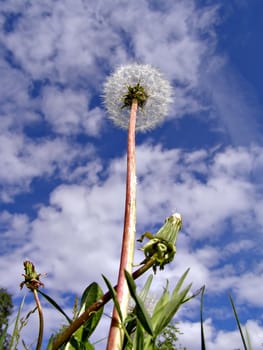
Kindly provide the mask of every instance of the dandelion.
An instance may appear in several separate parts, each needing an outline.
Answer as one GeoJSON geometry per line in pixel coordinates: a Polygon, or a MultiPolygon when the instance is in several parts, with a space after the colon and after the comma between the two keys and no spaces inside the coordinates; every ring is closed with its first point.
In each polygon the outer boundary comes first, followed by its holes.
{"type": "MultiPolygon", "coordinates": [[[[124,223],[122,243],[122,247],[117,288],[117,298],[123,319],[125,319],[128,309],[129,293],[125,278],[124,271],[132,272],[135,238],[136,233],[135,229],[136,223],[136,169],[135,146],[135,131],[146,131],[151,129],[162,121],[167,113],[169,103],[171,99],[171,89],[170,85],[162,76],[158,71],[149,65],[132,64],[121,66],[113,75],[109,77],[104,86],[104,97],[105,105],[111,120],[118,126],[128,130],[127,161],[126,192],[124,223]]],[[[123,341],[123,332],[120,326],[120,319],[116,309],[114,307],[110,331],[108,339],[107,350],[117,349],[120,348],[123,341]]]]}
{"type": "Polygon", "coordinates": [[[129,101],[127,97],[131,95],[131,89],[139,88],[139,92],[143,94],[142,102],[138,103],[137,119],[136,124],[136,131],[144,132],[153,128],[164,120],[168,112],[168,107],[171,100],[171,94],[172,90],[168,81],[164,79],[161,73],[156,69],[149,65],[135,64],[131,64],[122,66],[113,74],[109,77],[104,86],[104,101],[109,117],[114,123],[116,125],[127,130],[129,124],[131,101],[129,101]]]}

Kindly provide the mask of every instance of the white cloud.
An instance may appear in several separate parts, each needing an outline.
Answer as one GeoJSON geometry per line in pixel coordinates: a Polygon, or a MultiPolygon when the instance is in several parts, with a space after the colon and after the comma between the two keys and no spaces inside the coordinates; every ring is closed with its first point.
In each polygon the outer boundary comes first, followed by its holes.
{"type": "Polygon", "coordinates": [[[0,131],[4,132],[10,128],[16,129],[20,129],[25,123],[31,123],[37,121],[39,117],[36,114],[34,110],[36,106],[35,102],[30,100],[28,94],[29,82],[29,78],[20,70],[16,68],[10,67],[7,63],[3,58],[6,54],[2,48],[0,48],[0,67],[1,75],[0,98],[0,131]]]}
{"type": "Polygon", "coordinates": [[[151,217],[151,213],[156,213],[160,216],[177,209],[183,216],[185,229],[196,238],[212,237],[223,231],[226,220],[235,218],[235,224],[242,232],[242,224],[246,218],[246,225],[260,224],[261,220],[259,216],[255,219],[255,209],[260,200],[256,198],[257,187],[252,184],[250,177],[259,154],[259,148],[243,149],[228,149],[224,152],[219,152],[214,156],[204,151],[199,151],[184,155],[178,150],[172,150],[162,151],[160,147],[143,146],[138,148],[138,196],[139,220],[151,217]],[[234,160],[229,160],[230,155],[234,160]]]}
{"type": "MultiPolygon", "coordinates": [[[[218,332],[212,323],[211,319],[207,319],[204,324],[206,344],[206,348],[209,350],[228,349],[240,349],[243,347],[241,338],[240,334],[238,330],[231,331],[223,330],[218,332]]],[[[197,349],[201,348],[200,326],[199,322],[195,323],[187,322],[180,322],[179,327],[183,334],[179,335],[178,334],[179,342],[188,349],[197,349]]],[[[247,321],[245,326],[249,333],[251,339],[253,350],[260,350],[262,347],[262,336],[263,328],[257,322],[253,321],[247,321]]],[[[244,333],[246,331],[243,329],[244,333]]]]}
{"type": "Polygon", "coordinates": [[[121,224],[123,207],[122,199],[123,185],[110,180],[103,185],[105,186],[88,189],[82,186],[62,186],[52,193],[49,207],[42,207],[39,212],[39,217],[32,224],[32,242],[24,248],[32,260],[45,271],[49,272],[50,276],[46,283],[47,287],[54,288],[52,280],[57,278],[55,289],[62,290],[66,289],[77,292],[87,284],[87,280],[100,280],[100,273],[116,277],[116,273],[118,268],[117,257],[120,250],[122,228],[121,224]]]}
{"type": "Polygon", "coordinates": [[[255,305],[261,307],[263,306],[263,302],[259,296],[263,293],[263,289],[261,281],[262,281],[263,275],[263,270],[262,266],[258,270],[257,268],[255,272],[248,272],[244,274],[241,278],[237,279],[235,286],[235,291],[241,302],[245,302],[250,304],[251,305],[255,305]]]}
{"type": "MultiPolygon", "coordinates": [[[[17,58],[28,72],[37,78],[42,78],[43,76],[60,80],[64,82],[66,77],[73,78],[73,74],[79,78],[81,74],[89,76],[95,73],[94,68],[100,74],[99,70],[97,69],[95,59],[106,57],[109,50],[113,47],[119,44],[118,38],[114,32],[109,28],[105,20],[99,20],[96,9],[97,5],[86,2],[78,1],[67,1],[62,4],[49,1],[45,1],[45,6],[35,3],[23,6],[20,10],[23,15],[18,19],[17,24],[13,31],[4,36],[4,41],[10,50],[14,51],[17,58]],[[104,45],[97,45],[99,40],[104,45]]],[[[15,2],[13,10],[17,10],[15,2]]]]}
{"type": "Polygon", "coordinates": [[[46,87],[43,93],[42,109],[45,117],[52,126],[54,130],[58,133],[70,135],[70,134],[81,133],[97,136],[100,130],[104,114],[100,108],[96,107],[92,110],[88,111],[88,99],[84,91],[76,91],[69,89],[60,89],[52,87],[46,87]]]}
{"type": "MultiPolygon", "coordinates": [[[[256,233],[250,237],[243,235],[243,227],[239,228],[240,232],[233,233],[233,240],[237,241],[235,248],[229,244],[222,253],[218,244],[218,236],[222,237],[229,229],[227,222],[238,218],[242,223],[244,211],[252,214],[246,218],[246,231],[251,227],[255,227],[261,222],[253,210],[257,205],[256,189],[244,174],[242,165],[239,172],[235,161],[229,164],[228,170],[215,173],[214,169],[218,169],[218,161],[228,155],[229,149],[212,156],[207,151],[199,151],[190,155],[179,150],[162,150],[160,146],[153,147],[144,145],[138,147],[138,171],[139,187],[137,230],[140,235],[146,228],[150,231],[157,222],[160,227],[166,217],[176,208],[182,213],[184,221],[183,231],[187,230],[187,238],[182,245],[182,251],[178,250],[176,263],[179,269],[176,274],[182,273],[188,266],[192,267],[191,272],[196,288],[203,281],[214,281],[210,268],[216,268],[219,261],[225,264],[234,253],[233,248],[238,253],[243,249],[255,249],[252,241],[261,239],[256,233]],[[192,244],[203,238],[209,239],[203,248],[191,251],[192,244]],[[203,183],[196,179],[196,171],[201,171],[203,178],[203,183]],[[210,158],[210,166],[201,166],[200,161],[207,165],[207,157],[210,158]],[[231,171],[231,165],[236,171],[231,171]]],[[[106,172],[107,178],[103,181],[96,182],[101,168],[99,160],[95,162],[95,169],[80,166],[80,171],[75,170],[75,176],[84,183],[69,185],[62,185],[56,188],[51,195],[49,205],[40,207],[37,217],[31,224],[30,242],[15,253],[22,260],[26,257],[34,259],[43,271],[53,271],[49,281],[58,280],[55,289],[66,285],[70,289],[86,283],[87,275],[96,280],[103,271],[114,279],[117,268],[117,258],[120,247],[123,217],[125,177],[124,178],[125,162],[124,158],[113,160],[106,172]],[[82,266],[87,266],[87,270],[83,271],[82,266]],[[95,264],[96,268],[88,269],[95,264]]],[[[226,272],[218,270],[216,275],[219,279],[215,285],[221,290],[227,288],[238,277],[233,271],[225,277],[226,272]]],[[[236,149],[236,157],[240,158],[240,151],[236,149]]],[[[253,149],[247,151],[253,158],[253,149]]]]}
{"type": "Polygon", "coordinates": [[[22,192],[28,191],[32,180],[38,177],[43,177],[53,175],[57,170],[60,177],[66,178],[69,173],[69,169],[74,161],[80,157],[84,159],[92,156],[93,152],[92,148],[88,146],[84,150],[77,145],[74,147],[67,141],[63,139],[45,139],[38,142],[30,140],[22,134],[11,133],[0,134],[0,140],[2,147],[0,151],[0,162],[2,166],[0,170],[1,190],[1,197],[3,201],[12,201],[15,194],[22,192]]]}
{"type": "Polygon", "coordinates": [[[13,215],[6,211],[2,211],[0,214],[1,231],[1,254],[7,254],[10,250],[10,242],[12,242],[11,247],[12,249],[16,249],[27,242],[29,238],[27,235],[29,228],[29,222],[28,217],[24,214],[13,214],[13,215]]]}

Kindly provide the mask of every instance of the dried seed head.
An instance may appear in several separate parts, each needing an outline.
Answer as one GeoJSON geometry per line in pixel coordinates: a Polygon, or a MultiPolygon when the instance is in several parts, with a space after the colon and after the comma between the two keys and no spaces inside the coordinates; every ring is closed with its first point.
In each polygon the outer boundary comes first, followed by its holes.
{"type": "Polygon", "coordinates": [[[149,65],[135,64],[130,64],[128,65],[120,66],[107,80],[104,85],[104,102],[110,118],[117,126],[127,129],[128,128],[130,113],[130,109],[133,99],[137,100],[138,104],[136,127],[136,131],[146,131],[153,128],[163,120],[168,111],[168,105],[171,101],[171,87],[168,81],[164,79],[159,71],[149,65]]]}

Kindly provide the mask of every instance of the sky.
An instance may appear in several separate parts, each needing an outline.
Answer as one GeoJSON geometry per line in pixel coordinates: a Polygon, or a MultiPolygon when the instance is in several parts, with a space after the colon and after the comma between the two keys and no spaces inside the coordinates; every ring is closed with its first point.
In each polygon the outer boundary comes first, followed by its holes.
{"type": "MultiPolygon", "coordinates": [[[[166,218],[176,211],[182,215],[183,227],[177,239],[177,253],[173,262],[154,277],[152,295],[157,298],[169,278],[171,290],[186,269],[190,267],[187,283],[193,282],[192,292],[206,285],[204,308],[205,332],[208,350],[243,348],[229,300],[229,293],[233,298],[242,324],[249,332],[254,350],[262,350],[263,338],[263,261],[262,233],[263,229],[263,130],[262,111],[263,91],[262,0],[256,0],[114,0],[46,0],[38,1],[0,0],[0,178],[0,285],[12,293],[16,306],[26,294],[24,314],[33,308],[33,299],[28,291],[19,289],[24,260],[30,259],[43,275],[44,291],[51,296],[70,314],[75,294],[80,296],[86,286],[95,281],[106,291],[101,275],[105,275],[114,284],[117,278],[124,211],[127,131],[116,128],[108,118],[103,101],[103,84],[119,65],[134,63],[150,64],[161,72],[173,87],[173,98],[166,120],[152,131],[137,134],[137,237],[145,231],[156,232],[166,218]]],[[[175,319],[182,333],[179,338],[181,344],[191,350],[199,348],[200,333],[199,314],[199,298],[184,305],[175,319]]],[[[63,319],[48,305],[44,303],[45,339],[62,325],[63,319]]],[[[28,345],[36,343],[38,319],[34,314],[21,335],[28,345]]],[[[92,337],[93,342],[107,336],[109,319],[105,314],[99,330],[92,337]]],[[[140,262],[142,253],[136,245],[135,262],[140,262]]],[[[96,344],[96,349],[105,349],[105,340],[96,344]]],[[[111,303],[104,311],[110,316],[111,303]]]]}

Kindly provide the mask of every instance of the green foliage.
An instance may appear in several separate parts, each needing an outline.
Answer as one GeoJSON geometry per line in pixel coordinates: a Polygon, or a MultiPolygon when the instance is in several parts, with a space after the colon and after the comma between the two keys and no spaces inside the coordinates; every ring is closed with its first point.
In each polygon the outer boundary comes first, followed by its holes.
{"type": "Polygon", "coordinates": [[[191,299],[186,297],[191,287],[191,284],[189,284],[183,289],[181,289],[182,286],[189,271],[189,268],[182,276],[179,280],[172,293],[170,297],[168,289],[168,283],[161,297],[156,305],[155,309],[154,309],[152,318],[156,336],[160,334],[163,330],[171,321],[174,316],[180,307],[186,300],[190,300],[191,299]]]}
{"type": "Polygon", "coordinates": [[[0,328],[5,325],[8,324],[8,317],[11,315],[13,307],[12,298],[11,294],[8,293],[6,289],[2,288],[0,288],[0,328]]]}
{"type": "Polygon", "coordinates": [[[171,322],[176,313],[182,304],[189,300],[197,295],[197,293],[190,297],[186,297],[192,284],[187,285],[185,288],[182,287],[189,270],[189,269],[182,275],[171,294],[168,289],[168,283],[161,296],[155,306],[152,315],[149,316],[144,304],[150,287],[151,280],[147,280],[142,292],[141,295],[137,295],[136,286],[128,272],[125,273],[131,295],[135,303],[135,306],[132,312],[127,319],[126,330],[132,340],[132,344],[127,338],[124,342],[123,349],[132,349],[132,345],[137,350],[153,350],[158,349],[157,344],[160,343],[160,335],[163,335],[167,327],[171,322]]]}
{"type": "Polygon", "coordinates": [[[10,340],[10,336],[11,335],[7,334],[8,324],[7,324],[3,327],[2,328],[0,334],[0,349],[7,350],[9,347],[10,340]]]}
{"type": "MultiPolygon", "coordinates": [[[[103,312],[103,308],[101,308],[96,312],[85,322],[73,334],[70,339],[65,345],[62,349],[69,350],[94,350],[93,345],[89,342],[89,338],[92,334],[96,328],[99,322],[103,312]]],[[[103,295],[103,291],[97,283],[93,282],[86,288],[82,295],[79,309],[76,313],[75,317],[78,317],[80,315],[103,295]]],[[[64,315],[68,322],[72,322],[59,305],[51,298],[43,293],[41,293],[58,311],[64,315]]],[[[47,348],[49,350],[51,350],[54,339],[54,336],[51,336],[47,348]]],[[[77,307],[74,305],[74,309],[77,307]]]]}
{"type": "MultiPolygon", "coordinates": [[[[25,317],[20,319],[20,317],[24,303],[25,299],[25,295],[22,299],[18,309],[18,311],[16,315],[15,322],[12,334],[10,338],[10,342],[9,345],[8,350],[13,350],[17,349],[17,348],[21,334],[22,329],[27,325],[29,317],[34,311],[34,310],[29,312],[25,317]]],[[[2,349],[1,346],[0,349],[2,349]]]]}
{"type": "MultiPolygon", "coordinates": [[[[88,320],[87,320],[81,328],[74,334],[76,339],[77,338],[79,342],[85,343],[92,334],[96,328],[100,320],[101,316],[103,312],[103,308],[101,308],[96,312],[94,312],[93,316],[88,320]]],[[[103,295],[103,291],[97,283],[93,282],[86,288],[82,296],[78,316],[82,313],[91,305],[103,295]]]]}
{"type": "Polygon", "coordinates": [[[176,325],[171,323],[166,327],[158,337],[157,339],[157,343],[155,349],[158,350],[186,350],[185,346],[182,348],[179,344],[179,349],[177,346],[178,340],[178,336],[176,335],[180,334],[179,328],[175,326],[176,325]]]}
{"type": "Polygon", "coordinates": [[[138,320],[146,332],[152,336],[153,336],[153,329],[151,320],[146,308],[145,307],[142,300],[138,294],[137,296],[136,290],[136,286],[132,277],[127,271],[125,271],[125,275],[128,285],[131,296],[134,300],[136,305],[135,308],[135,313],[137,317],[138,320]]]}
{"type": "Polygon", "coordinates": [[[10,335],[7,333],[8,323],[8,319],[12,312],[13,306],[11,293],[10,295],[5,288],[0,288],[0,348],[4,350],[9,350],[10,343],[11,339],[10,335]]]}

